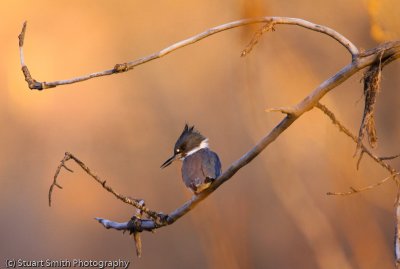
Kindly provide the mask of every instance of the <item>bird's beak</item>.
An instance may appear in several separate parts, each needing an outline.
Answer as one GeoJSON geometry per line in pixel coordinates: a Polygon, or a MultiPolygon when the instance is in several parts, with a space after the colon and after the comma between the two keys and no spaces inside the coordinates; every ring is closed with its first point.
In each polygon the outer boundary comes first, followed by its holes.
{"type": "Polygon", "coordinates": [[[164,168],[168,166],[174,161],[178,159],[179,157],[178,155],[174,155],[167,160],[161,165],[161,168],[164,168]]]}

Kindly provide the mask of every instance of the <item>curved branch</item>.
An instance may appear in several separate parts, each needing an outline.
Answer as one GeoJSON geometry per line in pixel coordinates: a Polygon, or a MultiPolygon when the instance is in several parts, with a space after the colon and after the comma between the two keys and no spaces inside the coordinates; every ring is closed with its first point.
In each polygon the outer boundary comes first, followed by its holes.
{"type": "Polygon", "coordinates": [[[61,85],[71,84],[87,80],[98,77],[110,75],[129,71],[135,67],[148,62],[162,57],[176,50],[197,42],[203,39],[223,31],[229,30],[234,28],[251,24],[262,23],[268,23],[274,25],[281,24],[294,25],[325,34],[336,40],[349,51],[353,59],[357,57],[359,52],[355,45],[345,37],[331,28],[313,23],[302,19],[285,17],[262,17],[256,18],[239,20],[220,25],[209,29],[203,32],[169,46],[157,52],[130,62],[115,65],[112,69],[93,73],[70,79],[50,82],[39,82],[32,78],[28,69],[24,62],[23,46],[26,28],[26,23],[25,21],[20,35],[19,36],[19,43],[21,63],[22,70],[29,87],[31,89],[41,90],[55,87],[61,85]]]}

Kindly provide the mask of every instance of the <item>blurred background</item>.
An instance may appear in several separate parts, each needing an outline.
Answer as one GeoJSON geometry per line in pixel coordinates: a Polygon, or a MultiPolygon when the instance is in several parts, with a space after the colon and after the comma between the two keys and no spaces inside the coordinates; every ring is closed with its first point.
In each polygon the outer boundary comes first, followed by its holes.
{"type": "MultiPolygon", "coordinates": [[[[282,119],[283,114],[263,112],[266,108],[293,105],[350,61],[347,51],[327,36],[292,26],[277,26],[275,32],[264,34],[259,43],[247,57],[241,59],[240,54],[260,25],[239,28],[219,34],[125,73],[42,91],[29,91],[20,69],[17,38],[24,20],[28,21],[25,43],[25,60],[34,78],[40,81],[54,81],[112,68],[115,64],[137,59],[211,27],[238,19],[261,16],[284,16],[301,18],[333,28],[354,42],[359,48],[369,49],[386,40],[399,39],[400,11],[397,0],[315,1],[306,0],[166,1],[1,1],[0,86],[0,262],[3,269],[5,259],[58,259],[129,260],[133,268],[393,268],[393,253],[395,184],[391,181],[371,191],[345,197],[326,196],[327,191],[346,191],[350,186],[361,187],[380,180],[389,174],[365,156],[357,172],[354,143],[336,129],[321,112],[314,109],[299,119],[259,156],[190,213],[171,226],[143,235],[143,257],[137,259],[133,239],[115,230],[106,230],[92,218],[99,217],[126,222],[134,212],[133,208],[118,201],[98,185],[73,162],[68,165],[75,173],[62,172],[59,179],[64,190],[55,189],[52,208],[48,207],[47,194],[56,168],[66,151],[72,152],[120,193],[144,199],[150,208],[167,213],[184,203],[192,194],[181,182],[179,162],[161,171],[160,165],[172,152],[173,146],[185,123],[193,124],[209,139],[211,148],[219,154],[225,169],[247,151],[282,119]]],[[[385,67],[376,116],[379,145],[375,151],[378,156],[399,154],[400,116],[400,61],[385,67]]],[[[321,100],[355,133],[358,129],[364,105],[360,72],[321,100]]],[[[400,159],[390,163],[400,170],[400,159]]]]}

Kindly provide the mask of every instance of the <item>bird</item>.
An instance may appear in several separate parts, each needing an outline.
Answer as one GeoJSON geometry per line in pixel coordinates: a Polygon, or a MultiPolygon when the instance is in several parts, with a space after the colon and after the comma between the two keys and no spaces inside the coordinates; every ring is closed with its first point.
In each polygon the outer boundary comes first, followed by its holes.
{"type": "Polygon", "coordinates": [[[191,189],[196,195],[209,187],[213,181],[221,175],[221,168],[222,168],[220,160],[217,154],[209,149],[208,139],[192,126],[186,124],[181,134],[175,144],[172,157],[168,158],[161,166],[162,169],[168,166],[173,162],[180,159],[182,162],[181,172],[183,181],[187,188],[191,189]]]}

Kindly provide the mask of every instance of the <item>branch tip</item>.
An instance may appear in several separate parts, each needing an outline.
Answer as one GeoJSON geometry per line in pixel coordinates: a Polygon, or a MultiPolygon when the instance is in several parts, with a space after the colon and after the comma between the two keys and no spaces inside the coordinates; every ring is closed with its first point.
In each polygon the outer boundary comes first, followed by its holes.
{"type": "MultiPolygon", "coordinates": [[[[361,151],[356,165],[356,169],[359,170],[359,167],[363,156],[365,152],[363,148],[361,151]]],[[[356,156],[357,152],[356,150],[354,157],[356,156]]]]}
{"type": "Polygon", "coordinates": [[[271,108],[265,109],[265,112],[280,112],[284,114],[290,115],[294,115],[295,113],[295,109],[291,107],[279,107],[277,108],[271,108]]]}
{"type": "Polygon", "coordinates": [[[19,47],[23,47],[24,43],[25,33],[26,31],[27,21],[24,21],[23,26],[21,32],[18,36],[19,42],[19,47]]]}
{"type": "Polygon", "coordinates": [[[366,191],[371,190],[383,184],[390,179],[396,180],[396,178],[399,174],[399,172],[395,172],[381,180],[377,182],[362,188],[358,188],[358,189],[351,186],[350,189],[350,191],[346,192],[329,192],[326,194],[331,195],[345,196],[354,194],[366,191]]]}
{"type": "Polygon", "coordinates": [[[397,155],[385,157],[379,157],[380,160],[392,160],[397,158],[400,157],[400,154],[397,154],[397,155]]]}

